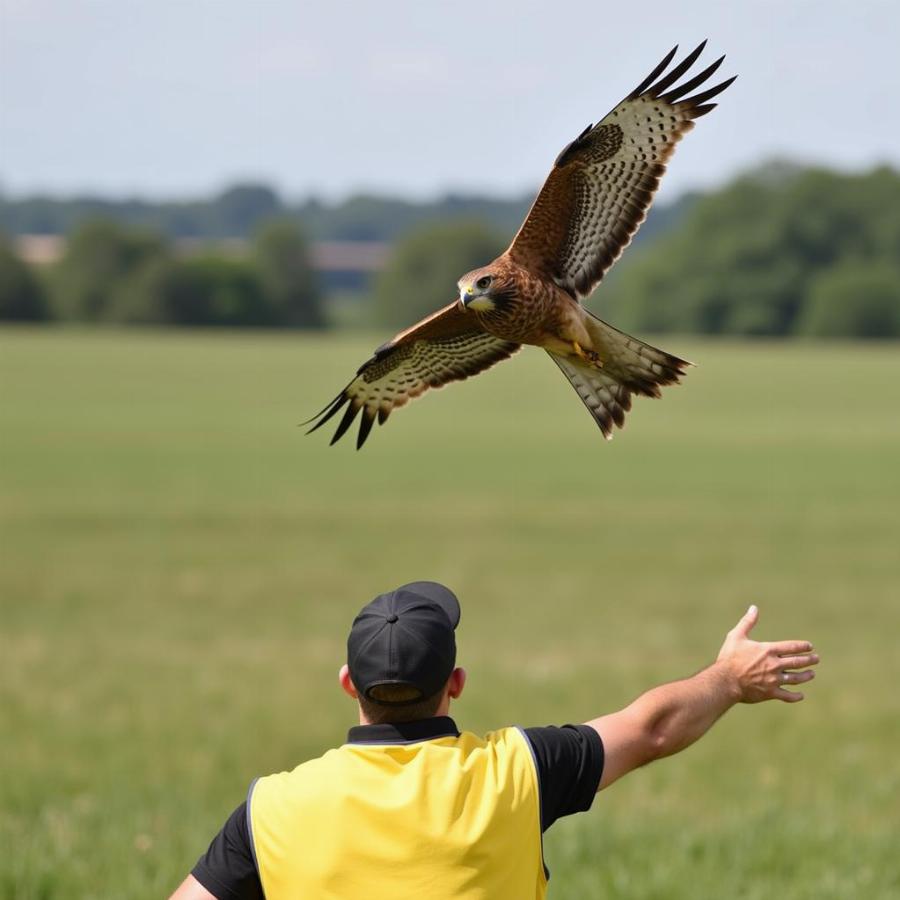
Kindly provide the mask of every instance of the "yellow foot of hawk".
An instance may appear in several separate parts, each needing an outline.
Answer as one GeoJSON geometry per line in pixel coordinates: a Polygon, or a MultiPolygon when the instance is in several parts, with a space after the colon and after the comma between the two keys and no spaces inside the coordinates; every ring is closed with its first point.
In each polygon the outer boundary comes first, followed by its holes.
{"type": "Polygon", "coordinates": [[[583,360],[598,368],[603,368],[603,362],[600,356],[595,351],[582,348],[580,344],[576,341],[572,341],[572,346],[577,356],[583,360]]]}

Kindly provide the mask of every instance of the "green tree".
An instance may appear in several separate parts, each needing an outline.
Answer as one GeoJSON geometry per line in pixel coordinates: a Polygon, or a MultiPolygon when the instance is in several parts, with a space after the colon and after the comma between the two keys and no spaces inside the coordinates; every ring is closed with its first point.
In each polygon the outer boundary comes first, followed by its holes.
{"type": "Polygon", "coordinates": [[[273,220],[258,230],[254,246],[254,257],[262,287],[272,308],[278,324],[303,328],[322,328],[325,323],[320,287],[311,263],[308,243],[299,225],[289,220],[273,220]]]}
{"type": "Polygon", "coordinates": [[[274,191],[265,185],[251,184],[239,184],[226,190],[213,200],[210,206],[212,232],[219,236],[238,236],[250,234],[260,222],[280,213],[282,208],[280,199],[274,191]]]}
{"type": "Polygon", "coordinates": [[[457,295],[457,280],[468,271],[488,263],[502,251],[505,243],[501,237],[478,222],[459,222],[426,227],[398,243],[387,266],[377,279],[374,299],[376,319],[379,323],[392,328],[402,328],[453,300],[457,295]]]}
{"type": "Polygon", "coordinates": [[[249,260],[217,256],[203,256],[184,259],[168,257],[151,260],[141,265],[117,286],[113,307],[115,311],[111,318],[127,324],[163,324],[189,326],[215,326],[238,327],[273,326],[278,324],[276,312],[262,287],[257,271],[249,260]]]}
{"type": "Polygon", "coordinates": [[[182,301],[179,292],[182,281],[180,276],[182,265],[180,261],[169,255],[159,255],[143,262],[116,283],[107,317],[111,321],[126,324],[178,324],[178,306],[182,301]]]}
{"type": "Polygon", "coordinates": [[[75,229],[68,241],[65,253],[52,276],[52,299],[62,318],[86,321],[116,319],[117,315],[113,307],[114,298],[122,296],[121,290],[123,283],[143,264],[166,255],[169,249],[163,238],[155,233],[146,230],[123,227],[106,220],[92,220],[75,229]]]}
{"type": "Polygon", "coordinates": [[[42,285],[24,261],[17,256],[9,242],[0,235],[0,320],[36,321],[48,319],[49,311],[42,285]]]}
{"type": "Polygon", "coordinates": [[[265,293],[253,264],[247,260],[213,256],[186,259],[179,262],[165,279],[164,305],[168,312],[168,320],[176,324],[191,325],[239,326],[269,326],[277,324],[275,312],[265,293]]]}
{"type": "Polygon", "coordinates": [[[822,337],[900,338],[900,267],[887,261],[875,265],[854,261],[849,261],[822,272],[813,282],[797,328],[797,333],[822,337]]]}
{"type": "Polygon", "coordinates": [[[794,333],[818,275],[847,260],[860,260],[872,265],[900,258],[900,174],[884,167],[859,176],[777,165],[762,168],[699,200],[688,212],[678,228],[626,258],[604,289],[608,317],[618,325],[632,331],[681,331],[754,335],[782,335],[794,333]]]}

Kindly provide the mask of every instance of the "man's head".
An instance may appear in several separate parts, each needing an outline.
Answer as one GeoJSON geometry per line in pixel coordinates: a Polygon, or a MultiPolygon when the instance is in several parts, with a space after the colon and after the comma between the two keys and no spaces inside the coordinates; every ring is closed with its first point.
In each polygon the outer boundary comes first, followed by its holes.
{"type": "Polygon", "coordinates": [[[450,590],[436,582],[422,581],[408,584],[377,597],[363,608],[354,621],[348,639],[348,662],[340,671],[340,681],[345,691],[358,700],[363,718],[369,722],[404,722],[445,714],[450,699],[461,694],[465,679],[463,670],[455,668],[456,653],[455,630],[460,618],[459,602],[450,590]]]}

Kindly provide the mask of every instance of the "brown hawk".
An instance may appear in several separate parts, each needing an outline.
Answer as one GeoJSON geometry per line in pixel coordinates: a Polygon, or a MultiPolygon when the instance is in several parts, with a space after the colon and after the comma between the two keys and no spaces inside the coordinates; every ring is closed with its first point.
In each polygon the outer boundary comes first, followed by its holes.
{"type": "Polygon", "coordinates": [[[312,420],[314,432],[346,406],[331,443],[337,442],[361,412],[356,448],[362,447],[376,419],[382,425],[393,410],[426,391],[483,371],[529,344],[544,348],[567,377],[608,440],[615,426],[622,427],[634,393],[658,398],[661,386],[678,382],[689,363],[627,335],[592,315],[582,304],[630,242],[647,213],[676,143],[693,127],[693,121],[716,107],[710,100],[731,85],[734,77],[686,97],[706,82],[721,65],[724,55],[699,73],[676,85],[700,56],[706,41],[666,73],[678,48],[674,48],[632,92],[596,125],[589,125],[560,155],[509,249],[492,262],[461,277],[457,299],[380,346],[343,391],[312,420]]]}

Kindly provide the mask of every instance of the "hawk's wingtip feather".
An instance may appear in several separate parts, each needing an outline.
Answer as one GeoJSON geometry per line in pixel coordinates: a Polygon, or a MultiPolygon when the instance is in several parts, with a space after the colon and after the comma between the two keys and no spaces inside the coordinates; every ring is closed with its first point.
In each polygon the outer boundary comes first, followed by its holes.
{"type": "Polygon", "coordinates": [[[723,55],[709,66],[698,74],[682,84],[675,87],[671,90],[661,96],[660,99],[668,103],[674,103],[682,97],[705,82],[721,65],[725,58],[723,55]]]}
{"type": "Polygon", "coordinates": [[[361,407],[351,403],[346,409],[331,441],[329,445],[334,445],[346,432],[349,428],[358,414],[361,407]]]}
{"type": "Polygon", "coordinates": [[[349,399],[347,390],[350,386],[351,382],[332,400],[322,409],[307,420],[299,423],[298,427],[303,427],[318,419],[321,419],[306,434],[310,433],[330,419],[349,399]]]}
{"type": "Polygon", "coordinates": [[[660,94],[676,82],[693,64],[697,59],[702,51],[705,44],[701,44],[689,54],[677,65],[657,82],[648,87],[648,93],[653,97],[658,98],[660,94]]]}
{"type": "Polygon", "coordinates": [[[362,410],[362,417],[360,421],[360,425],[356,443],[356,449],[359,450],[365,443],[370,433],[375,420],[375,412],[366,405],[362,410]]]}
{"type": "Polygon", "coordinates": [[[677,52],[680,45],[676,44],[654,69],[650,73],[631,93],[627,99],[633,99],[637,97],[645,91],[665,70],[677,52]]]}
{"type": "Polygon", "coordinates": [[[736,79],[738,75],[735,75],[718,84],[707,90],[686,99],[682,102],[696,106],[698,108],[727,89],[736,79]]]}

